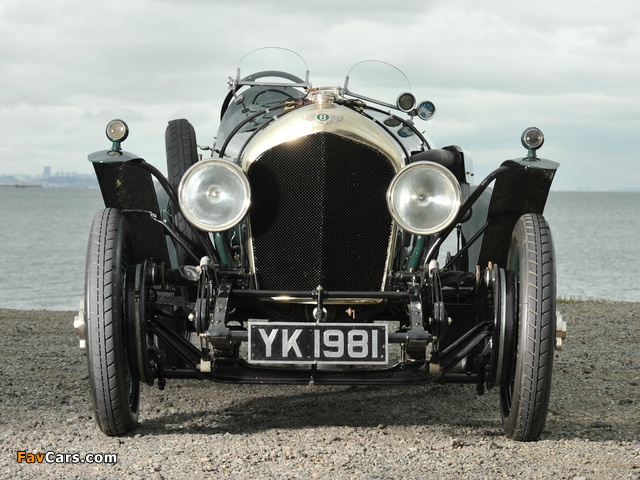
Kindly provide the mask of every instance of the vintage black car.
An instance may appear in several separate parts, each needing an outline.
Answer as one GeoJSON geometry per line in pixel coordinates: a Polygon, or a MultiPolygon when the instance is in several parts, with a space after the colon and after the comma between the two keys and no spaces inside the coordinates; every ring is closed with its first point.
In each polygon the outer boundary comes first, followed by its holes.
{"type": "Polygon", "coordinates": [[[556,311],[555,253],[549,227],[542,214],[558,163],[537,157],[545,137],[537,127],[526,128],[520,140],[527,151],[505,162],[475,186],[469,155],[456,145],[436,149],[417,124],[436,114],[432,101],[416,101],[402,72],[387,63],[367,61],[354,65],[341,87],[312,87],[304,60],[287,49],[258,49],[243,58],[223,102],[220,126],[213,147],[198,147],[193,126],[185,119],[170,121],[166,130],[167,176],[140,157],[120,148],[130,131],[123,120],[113,120],[106,128],[112,148],[90,154],[106,207],[95,215],[88,244],[84,304],[74,324],[88,355],[89,375],[96,420],[106,435],[123,435],[137,427],[141,381],[164,389],[167,378],[198,378],[217,382],[328,385],[387,385],[441,383],[474,383],[478,393],[498,387],[505,435],[521,441],[536,440],[543,430],[548,408],[554,352],[565,333],[556,311]],[[210,151],[210,158],[202,159],[197,148],[210,151]]]}

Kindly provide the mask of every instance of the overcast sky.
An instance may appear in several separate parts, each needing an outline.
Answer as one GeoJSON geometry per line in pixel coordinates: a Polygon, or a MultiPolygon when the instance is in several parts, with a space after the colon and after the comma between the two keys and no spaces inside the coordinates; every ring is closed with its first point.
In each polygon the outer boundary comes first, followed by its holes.
{"type": "Polygon", "coordinates": [[[244,54],[262,46],[282,46],[296,51],[306,60],[314,85],[341,84],[350,66],[363,59],[379,59],[395,65],[407,75],[417,98],[434,101],[438,114],[423,126],[427,135],[439,146],[458,144],[472,155],[477,181],[507,159],[524,154],[519,135],[531,124],[543,129],[546,139],[539,155],[561,163],[554,185],[556,190],[640,188],[640,4],[638,0],[505,1],[489,0],[406,0],[402,2],[363,0],[326,0],[319,2],[260,0],[225,1],[203,0],[116,0],[96,2],[85,0],[0,0],[0,174],[40,174],[47,165],[54,171],[92,173],[86,154],[110,147],[103,130],[110,119],[123,118],[132,130],[124,147],[164,170],[164,130],[169,119],[188,118],[195,126],[199,144],[212,144],[218,125],[220,104],[227,92],[227,80],[244,54]]]}

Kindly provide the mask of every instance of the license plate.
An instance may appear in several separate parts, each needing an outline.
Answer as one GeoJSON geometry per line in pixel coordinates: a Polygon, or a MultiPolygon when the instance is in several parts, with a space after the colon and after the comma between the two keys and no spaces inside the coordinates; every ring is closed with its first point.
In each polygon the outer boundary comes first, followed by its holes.
{"type": "Polygon", "coordinates": [[[382,365],[388,363],[387,323],[367,324],[355,324],[336,323],[320,324],[252,321],[248,326],[248,362],[253,363],[307,364],[382,365]]]}

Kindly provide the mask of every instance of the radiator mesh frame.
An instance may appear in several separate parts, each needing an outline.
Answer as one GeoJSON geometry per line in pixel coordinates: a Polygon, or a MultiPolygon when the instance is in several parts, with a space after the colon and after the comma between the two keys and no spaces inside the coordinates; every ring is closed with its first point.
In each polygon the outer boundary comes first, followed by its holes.
{"type": "Polygon", "coordinates": [[[277,145],[262,153],[251,165],[247,173],[252,188],[252,204],[249,211],[249,218],[254,266],[258,289],[296,291],[312,290],[320,284],[326,290],[353,291],[382,291],[389,256],[393,223],[386,204],[386,191],[395,173],[392,163],[383,153],[360,142],[331,133],[319,132],[277,145]]]}

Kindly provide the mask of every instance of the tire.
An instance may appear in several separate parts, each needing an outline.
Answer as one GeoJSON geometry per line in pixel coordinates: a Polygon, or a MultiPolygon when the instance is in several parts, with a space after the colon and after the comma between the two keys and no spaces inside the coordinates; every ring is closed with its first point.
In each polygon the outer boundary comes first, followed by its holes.
{"type": "MultiPolygon", "coordinates": [[[[185,119],[176,119],[169,122],[165,132],[165,142],[167,162],[168,182],[177,190],[183,175],[190,167],[198,161],[197,145],[195,131],[191,123],[185,119]]],[[[206,255],[192,227],[186,220],[176,205],[172,213],[173,227],[187,239],[194,254],[200,258],[206,255]]],[[[158,346],[165,354],[165,368],[169,370],[183,368],[187,365],[175,352],[162,342],[158,340],[158,346]]],[[[188,340],[190,335],[185,322],[160,319],[158,320],[168,327],[181,337],[188,340]]],[[[197,263],[195,259],[184,250],[180,245],[176,244],[176,251],[178,266],[197,263]]],[[[193,288],[181,287],[181,294],[186,302],[192,301],[196,293],[193,288]]]]}
{"type": "Polygon", "coordinates": [[[544,428],[548,409],[552,375],[556,327],[556,288],[555,255],[550,229],[544,217],[538,214],[527,214],[520,217],[514,228],[506,267],[515,273],[518,284],[518,312],[515,356],[505,384],[500,389],[501,410],[505,434],[510,438],[520,441],[533,441],[538,439],[544,428]]]}
{"type": "MultiPolygon", "coordinates": [[[[182,177],[189,168],[198,161],[196,137],[194,127],[185,119],[177,119],[169,122],[165,132],[165,139],[168,179],[170,184],[177,190],[182,177]]],[[[175,206],[172,216],[174,228],[187,238],[194,253],[200,258],[205,254],[191,226],[180,212],[178,206],[175,206]]],[[[176,245],[177,255],[179,266],[188,263],[192,264],[196,261],[179,245],[176,245]]]]}
{"type": "Polygon", "coordinates": [[[136,428],[138,419],[140,386],[140,382],[134,379],[130,373],[128,365],[124,334],[124,300],[125,271],[129,261],[133,258],[133,247],[130,233],[126,219],[118,210],[108,208],[97,213],[92,224],[88,244],[86,264],[85,305],[87,350],[90,386],[95,418],[100,428],[105,434],[113,436],[126,434],[136,428]]]}

